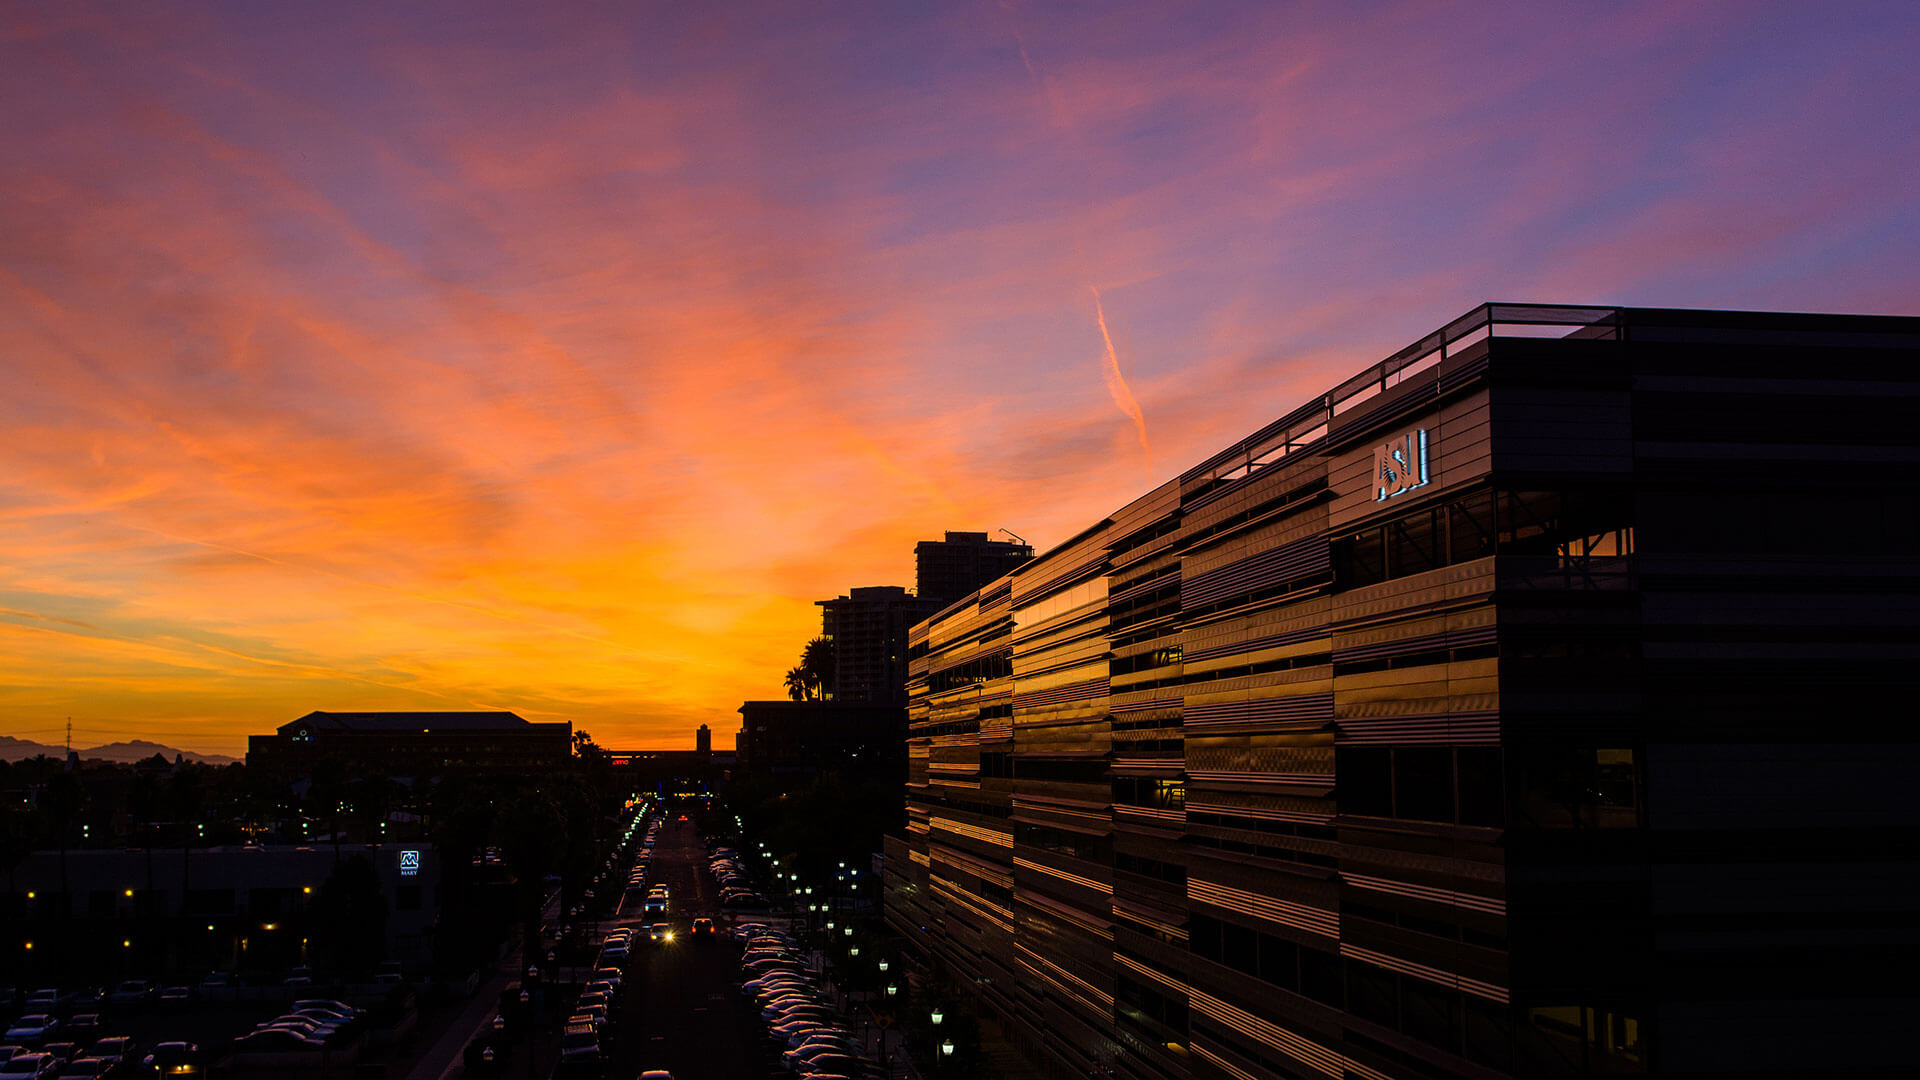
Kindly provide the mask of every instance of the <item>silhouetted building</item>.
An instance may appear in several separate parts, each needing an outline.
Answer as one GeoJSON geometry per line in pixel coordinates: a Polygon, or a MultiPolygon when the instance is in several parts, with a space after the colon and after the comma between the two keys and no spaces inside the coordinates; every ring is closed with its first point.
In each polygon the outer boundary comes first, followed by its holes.
{"type": "Polygon", "coordinates": [[[748,701],[741,706],[742,728],[736,739],[736,767],[741,774],[806,774],[831,770],[850,771],[869,778],[889,772],[904,777],[903,761],[906,711],[904,707],[833,701],[787,701],[748,701]]]}
{"type": "MultiPolygon", "coordinates": [[[[68,971],[127,969],[145,971],[234,970],[237,962],[259,968],[286,968],[309,961],[308,937],[323,932],[315,924],[324,913],[324,889],[340,858],[331,844],[310,846],[258,845],[203,848],[160,854],[133,848],[33,852],[12,871],[12,893],[0,893],[11,940],[0,946],[8,971],[53,985],[68,971]]],[[[411,963],[429,960],[443,874],[442,860],[429,842],[351,845],[345,854],[369,859],[386,914],[384,951],[387,958],[411,963]]]]}
{"type": "Polygon", "coordinates": [[[345,713],[313,712],[280,727],[273,735],[249,736],[248,767],[283,776],[309,776],[316,763],[334,761],[350,775],[426,776],[455,771],[530,773],[564,768],[573,751],[570,723],[532,723],[511,712],[379,712],[345,713]]]}
{"type": "Polygon", "coordinates": [[[920,541],[916,546],[916,589],[918,597],[950,603],[960,600],[1000,577],[1012,572],[1033,557],[1033,547],[1024,543],[992,541],[985,532],[962,532],[946,531],[942,541],[920,541]]]}
{"type": "Polygon", "coordinates": [[[710,755],[712,750],[711,739],[711,731],[709,725],[701,724],[696,731],[696,752],[703,755],[710,755]]]}
{"type": "Polygon", "coordinates": [[[900,586],[853,587],[846,596],[817,602],[823,609],[823,634],[833,639],[835,648],[835,676],[830,690],[835,701],[850,704],[906,705],[906,635],[910,625],[937,612],[943,605],[940,600],[916,598],[900,586]]]}
{"type": "Polygon", "coordinates": [[[1920,603],[1920,319],[1488,304],[1268,425],[913,630],[907,836],[887,844],[887,918],[1060,1076],[1192,1079],[1817,1074],[1911,1068],[1911,938],[1920,873],[1904,844],[1920,832],[1920,745],[1911,738],[1920,603]]]}

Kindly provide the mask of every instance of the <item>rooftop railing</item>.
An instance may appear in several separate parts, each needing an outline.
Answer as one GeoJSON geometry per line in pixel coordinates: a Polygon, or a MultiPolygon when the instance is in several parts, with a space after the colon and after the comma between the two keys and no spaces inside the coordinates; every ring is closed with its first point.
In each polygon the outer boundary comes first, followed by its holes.
{"type": "Polygon", "coordinates": [[[1183,485],[1200,479],[1208,484],[1234,480],[1269,467],[1322,441],[1333,418],[1441,364],[1445,359],[1490,338],[1572,338],[1618,340],[1622,309],[1603,306],[1555,306],[1491,303],[1482,305],[1374,365],[1184,474],[1183,485]]]}

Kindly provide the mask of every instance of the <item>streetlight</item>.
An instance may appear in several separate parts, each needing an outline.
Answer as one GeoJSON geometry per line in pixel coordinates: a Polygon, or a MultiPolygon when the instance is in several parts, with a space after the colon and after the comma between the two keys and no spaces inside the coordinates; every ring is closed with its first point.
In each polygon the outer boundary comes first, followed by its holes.
{"type": "Polygon", "coordinates": [[[887,986],[885,991],[888,997],[892,997],[897,996],[898,990],[897,984],[893,983],[889,983],[887,986]]]}
{"type": "Polygon", "coordinates": [[[930,1015],[931,1023],[937,1026],[943,1022],[944,1014],[942,1010],[937,1007],[931,1011],[930,1015]]]}
{"type": "Polygon", "coordinates": [[[949,1057],[955,1052],[955,1044],[950,1040],[945,1040],[940,1045],[940,1051],[943,1057],[949,1057]]]}
{"type": "Polygon", "coordinates": [[[886,973],[889,969],[889,961],[884,958],[880,958],[877,963],[878,970],[882,973],[886,973]]]}

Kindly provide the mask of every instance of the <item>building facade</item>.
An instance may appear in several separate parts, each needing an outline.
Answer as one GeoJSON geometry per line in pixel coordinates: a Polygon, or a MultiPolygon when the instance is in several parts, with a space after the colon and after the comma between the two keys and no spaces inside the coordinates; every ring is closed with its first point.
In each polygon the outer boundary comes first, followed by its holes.
{"type": "Polygon", "coordinates": [[[916,544],[916,592],[919,597],[950,603],[960,600],[995,580],[1015,570],[1033,557],[1033,547],[1024,543],[989,540],[988,533],[946,531],[941,541],[921,541],[916,544]]]}
{"type": "MultiPolygon", "coordinates": [[[[329,879],[342,855],[330,846],[250,845],[191,849],[36,851],[13,869],[10,892],[0,894],[10,938],[0,944],[0,965],[23,980],[44,984],[120,969],[130,974],[219,970],[247,973],[334,961],[309,943],[329,879]]],[[[345,855],[369,860],[385,911],[383,952],[387,959],[419,964],[431,958],[433,925],[441,902],[442,860],[430,843],[411,843],[346,848],[345,855]]]]}
{"type": "Polygon", "coordinates": [[[777,700],[744,702],[740,708],[742,727],[736,737],[735,766],[740,774],[758,776],[804,776],[832,770],[865,776],[902,776],[906,711],[903,707],[861,703],[777,700]]]}
{"type": "Polygon", "coordinates": [[[833,685],[827,688],[835,701],[849,704],[906,705],[907,631],[915,623],[930,616],[943,606],[941,600],[916,598],[900,585],[850,588],[848,595],[816,602],[822,609],[823,634],[834,641],[835,667],[833,685]]]}
{"type": "Polygon", "coordinates": [[[345,713],[313,712],[282,726],[272,735],[249,737],[247,766],[281,777],[308,777],[317,764],[328,761],[351,775],[422,777],[457,771],[527,773],[563,768],[573,752],[571,723],[533,723],[510,712],[379,712],[345,713]]]}
{"type": "Polygon", "coordinates": [[[1903,792],[1920,759],[1911,731],[1920,646],[1920,319],[1487,304],[1267,426],[912,630],[907,836],[886,851],[887,920],[1059,1076],[1234,1080],[1274,1077],[1527,1077],[1647,1072],[1701,1077],[1900,1069],[1907,1066],[1920,804],[1903,792]]]}

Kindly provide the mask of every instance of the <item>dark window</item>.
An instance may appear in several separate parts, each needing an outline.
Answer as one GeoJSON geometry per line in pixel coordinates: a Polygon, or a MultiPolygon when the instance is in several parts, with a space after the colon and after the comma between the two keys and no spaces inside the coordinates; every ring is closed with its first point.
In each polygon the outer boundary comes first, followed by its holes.
{"type": "Polygon", "coordinates": [[[1402,819],[1449,822],[1454,821],[1452,751],[1446,748],[1400,748],[1395,750],[1393,768],[1394,778],[1395,816],[1402,819]]]}
{"type": "Polygon", "coordinates": [[[1341,575],[1347,587],[1358,587],[1387,580],[1386,547],[1382,530],[1369,529],[1353,536],[1341,545],[1345,572],[1341,575]]]}
{"type": "Polygon", "coordinates": [[[1464,1015],[1464,1042],[1463,1055],[1470,1060],[1506,1072],[1512,1069],[1512,1024],[1510,1008],[1470,995],[1463,995],[1462,1004],[1464,1015]]]}
{"type": "Polygon", "coordinates": [[[1499,827],[1504,825],[1504,783],[1501,764],[1501,754],[1498,748],[1463,748],[1457,749],[1459,822],[1466,825],[1499,827]]]}
{"type": "Polygon", "coordinates": [[[1558,746],[1534,746],[1514,751],[1517,760],[1514,808],[1516,823],[1541,828],[1634,828],[1639,822],[1636,754],[1632,749],[1558,746]]]}
{"type": "Polygon", "coordinates": [[[1125,853],[1115,853],[1113,861],[1114,869],[1184,886],[1187,877],[1185,866],[1125,853]]]}
{"type": "Polygon", "coordinates": [[[1369,816],[1391,817],[1393,797],[1391,751],[1385,748],[1337,748],[1335,778],[1338,807],[1341,813],[1369,816]]]}
{"type": "Polygon", "coordinates": [[[1251,929],[1232,924],[1223,924],[1222,931],[1223,962],[1236,969],[1257,977],[1259,973],[1259,934],[1251,929]]]}
{"type": "Polygon", "coordinates": [[[1341,958],[1337,955],[1303,947],[1300,952],[1300,990],[1305,996],[1337,1008],[1344,1007],[1344,984],[1341,958]]]}
{"type": "Polygon", "coordinates": [[[1289,990],[1297,991],[1299,986],[1298,973],[1300,947],[1293,942],[1275,936],[1262,934],[1259,941],[1259,976],[1265,981],[1289,990]]]}
{"type": "Polygon", "coordinates": [[[1346,965],[1347,975],[1348,1011],[1360,1017],[1396,1030],[1399,1026],[1396,987],[1396,977],[1393,973],[1372,965],[1349,960],[1346,965]]]}
{"type": "Polygon", "coordinates": [[[1223,954],[1222,934],[1223,924],[1217,920],[1203,916],[1193,916],[1189,926],[1189,947],[1193,954],[1209,960],[1219,961],[1223,954]]]}
{"type": "Polygon", "coordinates": [[[1389,524],[1387,530],[1389,546],[1388,565],[1394,577],[1420,573],[1446,564],[1446,558],[1441,543],[1441,534],[1434,524],[1438,509],[1415,513],[1389,524]]]}
{"type": "Polygon", "coordinates": [[[1482,491],[1458,500],[1447,507],[1447,519],[1450,562],[1462,562],[1494,554],[1495,531],[1492,492],[1482,491]]]}
{"type": "Polygon", "coordinates": [[[1459,1011],[1461,1007],[1461,996],[1415,978],[1401,979],[1402,1029],[1405,1034],[1452,1053],[1460,1053],[1461,1040],[1459,1011]]]}

